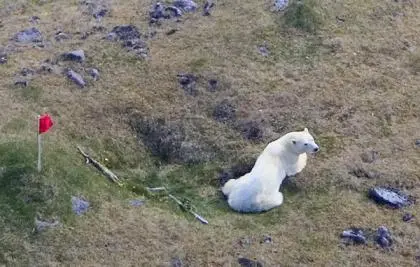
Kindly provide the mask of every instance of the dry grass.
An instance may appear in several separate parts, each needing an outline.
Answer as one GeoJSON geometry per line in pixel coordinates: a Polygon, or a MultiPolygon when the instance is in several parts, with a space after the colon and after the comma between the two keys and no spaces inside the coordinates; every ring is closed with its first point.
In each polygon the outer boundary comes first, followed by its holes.
{"type": "MultiPolygon", "coordinates": [[[[150,1],[110,1],[111,13],[100,22],[83,13],[77,1],[0,1],[2,10],[0,43],[10,52],[8,63],[0,66],[0,118],[1,144],[34,141],[35,115],[48,110],[56,120],[56,127],[45,138],[52,155],[63,159],[51,158],[42,179],[44,184],[53,184],[66,194],[57,198],[57,203],[37,204],[32,207],[51,215],[63,214],[64,227],[33,236],[29,233],[27,221],[7,220],[14,203],[3,203],[0,224],[7,229],[0,238],[0,263],[9,266],[168,266],[171,258],[178,257],[189,266],[236,266],[238,256],[255,257],[269,266],[414,266],[420,253],[419,219],[409,223],[402,222],[403,211],[382,208],[367,200],[366,191],[370,186],[386,184],[405,188],[414,196],[420,197],[419,148],[415,147],[414,140],[420,137],[418,85],[420,81],[418,74],[419,19],[420,5],[414,1],[314,1],[320,22],[315,33],[288,27],[280,14],[270,12],[271,1],[232,0],[218,2],[211,17],[203,17],[200,12],[186,15],[180,23],[164,20],[153,39],[148,40],[150,60],[139,60],[123,50],[119,44],[102,39],[116,25],[133,23],[144,33],[148,33],[147,18],[150,1]],[[238,215],[229,210],[217,191],[217,171],[236,162],[238,157],[255,157],[268,141],[285,133],[305,126],[309,128],[321,145],[321,152],[311,159],[304,172],[296,178],[296,189],[285,189],[285,204],[279,208],[260,215],[238,215]],[[138,140],[127,122],[132,112],[169,121],[184,120],[193,130],[190,135],[217,144],[230,159],[193,166],[160,164],[138,140]],[[135,193],[115,189],[82,165],[74,147],[76,143],[92,148],[99,159],[110,159],[108,166],[137,186],[165,184],[178,194],[188,196],[210,222],[207,226],[201,225],[164,198],[151,198],[144,207],[129,207],[126,200],[135,193]],[[25,89],[13,86],[14,74],[24,67],[37,69],[44,60],[73,49],[84,49],[87,57],[84,67],[97,67],[102,77],[83,92],[60,74],[38,74],[25,89]],[[388,252],[374,247],[341,247],[339,237],[341,230],[353,225],[374,228],[385,224],[396,238],[395,251],[388,252]],[[232,126],[216,122],[212,117],[212,108],[223,99],[229,99],[237,108],[236,118],[262,120],[267,134],[261,143],[246,142],[232,126]],[[49,41],[44,48],[16,47],[8,40],[17,32],[32,25],[28,20],[35,15],[41,17],[37,26],[49,41]],[[180,72],[193,72],[203,79],[216,77],[222,86],[213,94],[200,85],[198,97],[186,95],[175,77],[180,72]],[[82,192],[94,200],[94,210],[82,218],[65,213],[66,196],[82,192]],[[353,177],[349,172],[356,164],[381,172],[381,177],[374,180],[353,177]],[[370,164],[362,163],[360,154],[371,149],[379,151],[380,159],[370,164]],[[100,24],[108,30],[80,40],[81,34],[100,24]],[[58,29],[73,37],[58,44],[53,37],[58,29]],[[266,40],[270,52],[268,57],[261,56],[256,48],[266,40]],[[259,243],[265,233],[273,238],[273,244],[259,243]],[[240,239],[251,239],[250,245],[240,245],[240,239]],[[172,28],[180,29],[174,35],[165,35],[172,28]]],[[[403,210],[419,215],[420,211],[416,205],[403,210]]],[[[35,147],[28,146],[27,153],[33,153],[35,147]]],[[[7,164],[0,159],[0,166],[7,164]]]]}

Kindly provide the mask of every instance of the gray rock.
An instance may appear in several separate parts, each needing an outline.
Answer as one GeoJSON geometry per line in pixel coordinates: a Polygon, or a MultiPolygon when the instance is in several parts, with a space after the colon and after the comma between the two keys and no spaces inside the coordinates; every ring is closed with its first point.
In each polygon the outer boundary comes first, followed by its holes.
{"type": "Polygon", "coordinates": [[[249,260],[251,259],[240,257],[242,258],[238,258],[238,263],[239,263],[241,267],[263,267],[263,264],[260,262],[256,260],[249,260]]]}
{"type": "Polygon", "coordinates": [[[9,61],[8,60],[7,54],[2,54],[4,53],[0,54],[0,64],[5,64],[9,61]]]}
{"type": "Polygon", "coordinates": [[[171,261],[170,266],[173,267],[183,267],[184,265],[182,261],[179,257],[175,257],[171,259],[171,261]]]}
{"type": "Polygon", "coordinates": [[[415,216],[413,214],[409,213],[405,213],[402,218],[402,219],[404,222],[408,222],[412,220],[415,216]]]}
{"type": "Polygon", "coordinates": [[[117,37],[115,38],[121,41],[127,41],[131,40],[140,39],[141,35],[139,31],[136,26],[130,25],[121,25],[113,28],[110,34],[113,36],[117,37]]]}
{"type": "Polygon", "coordinates": [[[135,200],[130,200],[129,203],[131,206],[140,207],[138,206],[142,206],[146,203],[145,202],[144,200],[137,199],[133,199],[135,200]]]}
{"type": "Polygon", "coordinates": [[[14,37],[14,38],[16,42],[24,43],[28,43],[35,42],[33,43],[42,42],[42,35],[40,31],[36,28],[32,27],[33,28],[29,28],[17,33],[14,37]]]}
{"type": "Polygon", "coordinates": [[[277,11],[280,11],[285,10],[288,5],[289,0],[274,0],[274,5],[277,11]]]}
{"type": "Polygon", "coordinates": [[[263,45],[257,47],[259,53],[265,57],[269,56],[270,52],[267,45],[265,41],[264,41],[263,45]]]}
{"type": "Polygon", "coordinates": [[[54,37],[57,42],[60,42],[64,40],[70,39],[69,35],[68,35],[65,33],[61,31],[58,31],[55,35],[54,37]]]}
{"type": "Polygon", "coordinates": [[[185,12],[192,12],[196,10],[198,6],[194,1],[190,0],[174,0],[172,3],[172,5],[184,11],[185,12]]]}
{"type": "Polygon", "coordinates": [[[418,147],[420,147],[420,139],[416,139],[418,140],[415,140],[415,145],[418,147]]]}
{"type": "Polygon", "coordinates": [[[20,72],[21,75],[27,77],[25,76],[30,76],[35,74],[35,71],[29,68],[22,68],[20,72]]]}
{"type": "Polygon", "coordinates": [[[366,244],[367,242],[367,238],[365,235],[365,234],[362,229],[353,227],[345,230],[342,232],[341,237],[348,245],[348,243],[359,244],[366,244]]]}
{"type": "Polygon", "coordinates": [[[413,203],[414,201],[413,197],[407,195],[394,188],[386,187],[374,187],[369,189],[368,194],[369,198],[373,199],[376,203],[380,204],[387,205],[393,208],[401,208],[409,205],[413,203]]]}
{"type": "Polygon", "coordinates": [[[82,197],[78,197],[72,196],[71,199],[72,205],[72,209],[75,214],[79,216],[87,212],[90,206],[90,203],[82,197]]]}
{"type": "Polygon", "coordinates": [[[38,16],[33,16],[30,18],[30,22],[34,24],[37,24],[40,19],[38,16]]]}
{"type": "Polygon", "coordinates": [[[383,248],[388,248],[392,246],[393,244],[393,240],[391,234],[388,229],[384,226],[382,226],[378,228],[375,240],[376,240],[377,244],[378,244],[383,248]]]}
{"type": "Polygon", "coordinates": [[[66,76],[80,87],[83,88],[87,85],[86,84],[82,76],[76,72],[70,69],[69,69],[66,74],[68,75],[66,76]]]}
{"type": "Polygon", "coordinates": [[[219,85],[219,84],[218,80],[214,79],[210,79],[208,82],[208,91],[213,92],[214,92],[218,89],[219,85]]]}
{"type": "Polygon", "coordinates": [[[26,80],[18,80],[14,82],[14,85],[18,86],[27,87],[29,84],[30,83],[26,80]]]}
{"type": "Polygon", "coordinates": [[[196,96],[198,94],[198,90],[196,88],[196,83],[198,79],[198,77],[193,74],[187,73],[182,73],[177,75],[178,79],[178,80],[180,84],[184,90],[188,95],[196,96]]]}
{"type": "Polygon", "coordinates": [[[203,16],[210,16],[211,9],[215,6],[215,3],[211,0],[206,0],[206,1],[203,7],[203,16]]]}
{"type": "Polygon", "coordinates": [[[92,68],[88,70],[88,72],[94,80],[95,81],[97,81],[99,79],[100,73],[99,75],[99,70],[95,69],[96,68],[92,68]]]}
{"type": "Polygon", "coordinates": [[[61,55],[61,59],[65,61],[69,61],[84,62],[85,60],[85,54],[83,50],[77,50],[69,52],[68,52],[61,55]]]}
{"type": "Polygon", "coordinates": [[[57,220],[53,220],[45,221],[38,218],[35,218],[35,230],[38,234],[39,233],[51,228],[54,228],[60,225],[60,222],[57,220]]]}

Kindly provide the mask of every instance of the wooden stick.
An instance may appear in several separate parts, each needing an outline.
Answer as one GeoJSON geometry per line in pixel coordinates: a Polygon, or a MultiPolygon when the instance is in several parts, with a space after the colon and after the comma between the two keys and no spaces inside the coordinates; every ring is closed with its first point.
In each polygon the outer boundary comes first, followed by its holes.
{"type": "Polygon", "coordinates": [[[78,146],[77,147],[79,151],[84,157],[86,161],[86,165],[90,163],[96,168],[100,171],[111,180],[116,183],[120,186],[122,186],[121,180],[113,173],[107,168],[91,157],[86,153],[78,146]]]}
{"type": "Polygon", "coordinates": [[[208,224],[208,221],[201,216],[196,213],[190,209],[189,209],[179,200],[171,194],[168,194],[169,197],[173,199],[176,203],[183,207],[185,207],[183,208],[189,212],[194,215],[195,218],[204,224],[208,224]]]}

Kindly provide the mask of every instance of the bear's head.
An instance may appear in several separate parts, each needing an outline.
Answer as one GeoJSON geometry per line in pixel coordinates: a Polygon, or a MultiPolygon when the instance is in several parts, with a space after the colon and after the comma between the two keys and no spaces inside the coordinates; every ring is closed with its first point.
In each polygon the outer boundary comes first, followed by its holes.
{"type": "Polygon", "coordinates": [[[315,153],[319,151],[319,147],[315,142],[313,137],[309,132],[307,128],[306,128],[302,131],[298,132],[294,132],[291,136],[291,141],[290,139],[292,149],[296,154],[309,153],[315,153]]]}

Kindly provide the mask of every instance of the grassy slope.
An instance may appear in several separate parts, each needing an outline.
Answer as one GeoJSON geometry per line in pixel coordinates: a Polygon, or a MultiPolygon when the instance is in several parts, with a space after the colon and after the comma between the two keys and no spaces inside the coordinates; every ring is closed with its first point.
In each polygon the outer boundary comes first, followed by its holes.
{"type": "MultiPolygon", "coordinates": [[[[4,47],[15,32],[30,26],[29,17],[35,15],[41,18],[38,27],[51,42],[45,49],[20,48],[9,56],[8,65],[1,65],[0,164],[4,169],[0,183],[0,228],[4,230],[0,239],[0,264],[16,265],[141,266],[166,265],[172,257],[179,257],[191,266],[235,266],[237,256],[256,257],[270,266],[325,265],[351,266],[358,262],[365,266],[409,266],[415,264],[420,234],[418,221],[402,223],[402,211],[384,209],[368,201],[364,193],[373,184],[394,184],[398,181],[414,195],[419,196],[419,150],[414,147],[414,140],[420,134],[418,90],[419,78],[414,71],[419,69],[418,51],[410,52],[406,44],[419,45],[419,4],[406,1],[313,1],[323,23],[315,33],[289,29],[281,14],[269,12],[269,1],[219,1],[212,17],[202,17],[200,13],[186,15],[182,23],[166,22],[160,27],[156,38],[148,41],[151,57],[149,61],[136,60],[115,44],[106,42],[100,32],[81,42],[79,32],[85,32],[100,24],[110,30],[115,25],[133,23],[146,33],[149,1],[111,1],[111,16],[98,23],[83,13],[75,1],[2,1],[2,33],[0,40],[4,47]],[[156,165],[144,147],[138,145],[135,136],[126,123],[129,110],[172,120],[198,117],[199,134],[228,148],[227,153],[255,156],[265,144],[251,144],[241,139],[236,131],[211,119],[211,106],[227,97],[237,104],[239,118],[264,117],[277,134],[266,136],[266,142],[287,131],[306,126],[314,133],[322,148],[321,154],[311,160],[297,180],[297,188],[286,190],[283,207],[258,215],[241,215],[231,212],[220,198],[217,188],[217,171],[230,162],[211,162],[200,166],[156,165]],[[93,170],[86,167],[74,147],[76,142],[89,147],[101,161],[108,157],[111,169],[138,186],[166,184],[177,194],[189,197],[211,224],[207,226],[201,225],[164,198],[152,198],[141,208],[128,207],[127,200],[137,196],[128,190],[116,188],[93,170]],[[42,61],[69,50],[83,48],[87,55],[87,65],[101,69],[101,78],[84,93],[60,75],[38,75],[27,89],[12,86],[14,74],[24,67],[37,68],[42,61]],[[339,233],[348,226],[377,227],[383,224],[390,228],[396,239],[395,251],[384,252],[372,246],[343,248],[339,246],[339,233]],[[189,70],[207,77],[217,77],[224,86],[216,93],[201,92],[198,97],[186,96],[177,83],[176,73],[189,70]],[[50,112],[58,123],[45,138],[45,170],[41,175],[35,174],[35,114],[44,111],[50,112]],[[355,163],[361,164],[360,153],[373,148],[380,152],[380,159],[365,168],[381,171],[382,176],[375,180],[359,179],[348,173],[355,163]],[[65,226],[36,236],[31,233],[36,212],[46,217],[58,216],[65,226]],[[92,201],[93,210],[81,218],[71,215],[70,196],[82,194],[92,201]],[[56,44],[52,38],[58,28],[73,35],[73,39],[56,44]],[[266,58],[261,57],[256,49],[266,39],[272,53],[266,58]],[[259,244],[264,233],[272,236],[273,244],[259,244]],[[239,246],[241,238],[252,239],[251,246],[239,246]],[[181,29],[172,36],[164,35],[171,28],[181,29]],[[27,195],[36,200],[26,205],[23,200],[27,195]],[[333,52],[337,37],[343,45],[333,52]],[[337,22],[336,15],[345,19],[344,23],[337,22]]],[[[414,205],[406,210],[416,214],[420,209],[414,205]]]]}

